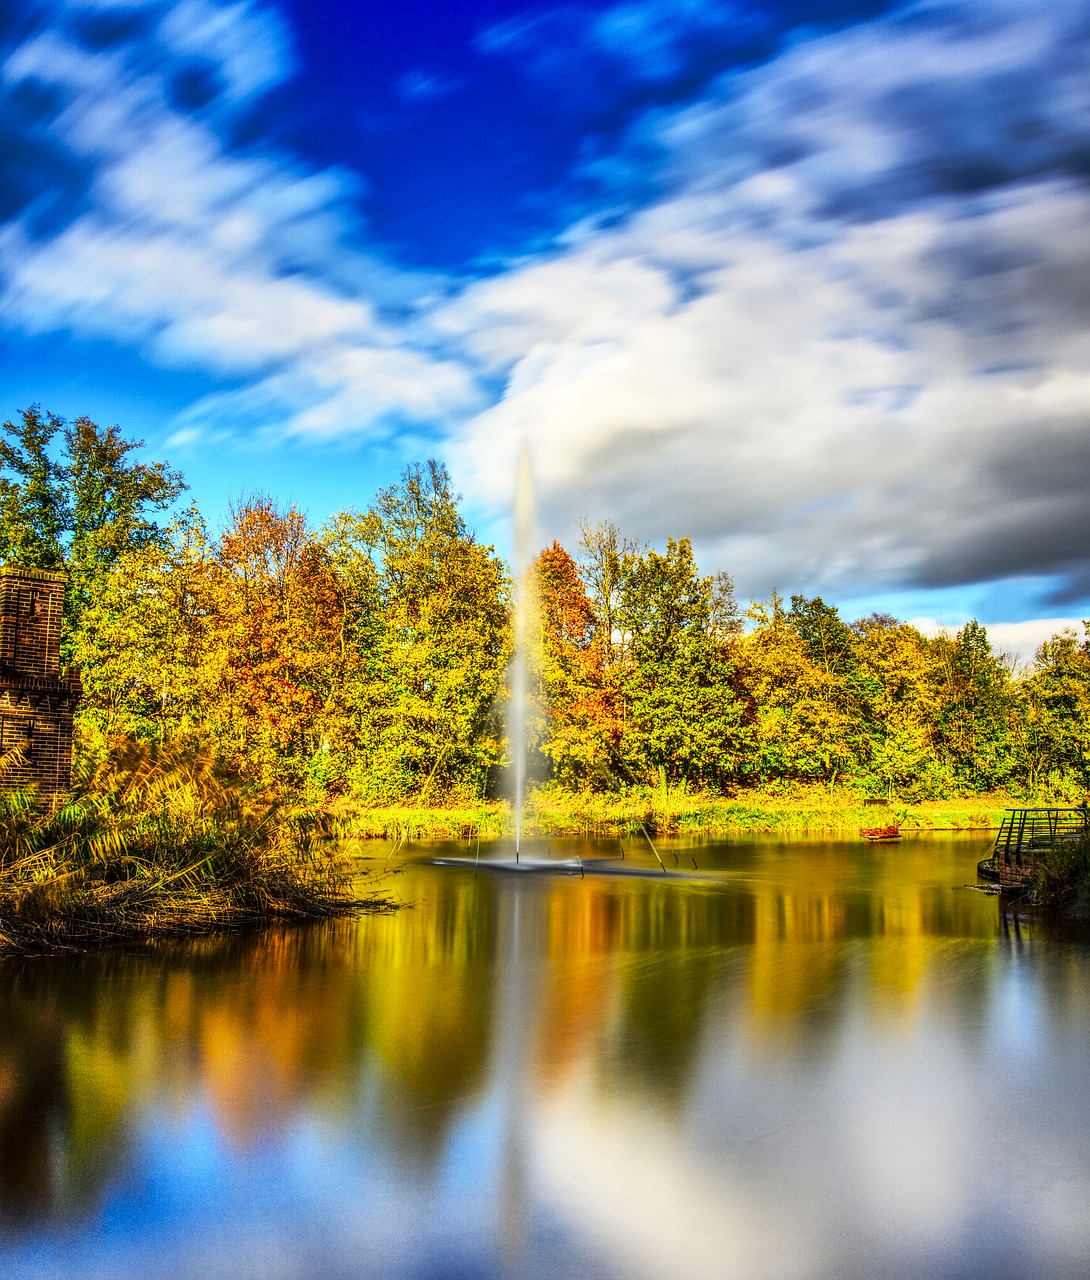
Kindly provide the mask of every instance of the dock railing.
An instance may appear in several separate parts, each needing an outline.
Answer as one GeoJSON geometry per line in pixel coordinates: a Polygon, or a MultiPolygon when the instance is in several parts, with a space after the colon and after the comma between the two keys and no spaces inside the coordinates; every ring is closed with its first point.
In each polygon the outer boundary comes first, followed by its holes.
{"type": "Polygon", "coordinates": [[[1079,839],[1090,833],[1090,810],[1085,806],[1071,807],[1037,807],[1011,808],[1007,810],[996,839],[993,857],[1001,885],[1018,886],[1025,884],[1032,875],[1035,854],[1067,841],[1079,839]]]}

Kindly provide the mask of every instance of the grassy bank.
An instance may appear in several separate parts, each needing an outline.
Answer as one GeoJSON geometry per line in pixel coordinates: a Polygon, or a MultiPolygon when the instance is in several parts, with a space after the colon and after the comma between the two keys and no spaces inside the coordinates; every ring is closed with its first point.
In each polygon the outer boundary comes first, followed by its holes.
{"type": "Polygon", "coordinates": [[[1035,854],[1032,884],[1032,898],[1037,905],[1073,918],[1084,920],[1090,918],[1090,839],[1085,838],[1057,844],[1052,848],[1035,854]]]}
{"type": "MultiPolygon", "coordinates": [[[[657,834],[799,833],[857,833],[860,828],[899,822],[904,830],[964,830],[998,827],[1008,797],[997,795],[911,804],[865,805],[858,796],[821,787],[801,788],[790,794],[769,794],[755,791],[726,796],[655,789],[637,790],[620,795],[570,793],[544,786],[529,795],[523,826],[529,836],[589,835],[616,836],[638,831],[641,823],[657,834]]],[[[470,807],[435,808],[400,806],[365,808],[344,807],[337,821],[346,833],[361,838],[446,839],[480,837],[486,840],[512,834],[513,821],[509,805],[497,802],[470,807]]]]}
{"type": "Polygon", "coordinates": [[[353,867],[331,854],[328,822],[285,808],[218,774],[214,762],[195,751],[129,745],[105,760],[59,810],[43,814],[30,796],[14,792],[0,796],[0,952],[51,952],[128,939],[227,930],[274,919],[305,919],[389,906],[381,897],[361,898],[352,888],[353,867]]]}

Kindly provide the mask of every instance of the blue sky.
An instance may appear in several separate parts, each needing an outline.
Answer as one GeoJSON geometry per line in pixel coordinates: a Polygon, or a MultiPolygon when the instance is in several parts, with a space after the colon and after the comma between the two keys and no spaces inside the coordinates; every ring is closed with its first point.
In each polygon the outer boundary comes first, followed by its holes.
{"type": "Polygon", "coordinates": [[[407,462],[433,453],[447,461],[483,534],[503,544],[519,439],[527,436],[536,462],[543,535],[572,541],[579,519],[608,517],[650,542],[691,534],[704,567],[733,571],[742,594],[820,592],[854,612],[871,608],[956,622],[974,612],[1025,647],[1048,621],[1090,612],[1090,6],[1086,3],[703,3],[326,3],[190,0],[0,1],[0,411],[9,416],[28,403],[117,423],[181,469],[213,518],[239,492],[258,489],[304,505],[317,521],[344,504],[362,505],[407,462]]]}

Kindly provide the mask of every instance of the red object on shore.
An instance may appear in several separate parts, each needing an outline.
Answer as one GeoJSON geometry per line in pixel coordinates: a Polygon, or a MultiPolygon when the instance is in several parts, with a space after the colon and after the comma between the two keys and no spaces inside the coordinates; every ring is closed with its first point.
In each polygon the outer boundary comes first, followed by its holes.
{"type": "Polygon", "coordinates": [[[899,824],[890,824],[884,827],[866,828],[860,828],[860,835],[870,841],[892,841],[901,839],[899,824]]]}

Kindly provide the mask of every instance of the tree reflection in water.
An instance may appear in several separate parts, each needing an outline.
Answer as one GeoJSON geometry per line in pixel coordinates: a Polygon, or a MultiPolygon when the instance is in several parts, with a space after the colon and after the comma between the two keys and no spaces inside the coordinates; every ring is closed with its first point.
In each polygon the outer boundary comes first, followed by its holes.
{"type": "MultiPolygon", "coordinates": [[[[200,1198],[246,1169],[255,1198],[223,1208],[226,1222],[277,1233],[300,1248],[260,1274],[295,1275],[317,1221],[300,1185],[264,1199],[266,1183],[307,1175],[322,1192],[325,1260],[333,1275],[348,1200],[371,1197],[385,1206],[383,1267],[405,1245],[408,1275],[424,1212],[439,1222],[430,1261],[446,1256],[452,1273],[489,1274],[497,1267],[530,1275],[547,1255],[609,1274],[643,1274],[609,1219],[637,1213],[640,1190],[633,1180],[626,1210],[600,1184],[634,1178],[639,1134],[648,1171],[703,1167],[709,1175],[687,1205],[690,1232],[727,1230],[705,1222],[695,1204],[729,1172],[747,1196],[762,1178],[779,1186],[776,1209],[754,1207],[746,1231],[826,1235],[843,1229],[828,1193],[794,1187],[816,1158],[815,1139],[792,1136],[791,1126],[815,1122],[808,1081],[846,1090],[841,1073],[852,1054],[888,1072],[887,1048],[912,1042],[923,1024],[942,1054],[981,1072],[976,1084],[993,1100],[1003,1096],[995,1055],[1017,1052],[1018,1024],[1002,1014],[1019,983],[1031,983],[1030,1006],[1063,1036],[1090,1026],[1086,952],[1079,943],[1045,937],[1021,920],[1016,946],[993,901],[963,888],[979,853],[974,844],[936,841],[880,851],[819,842],[700,844],[697,871],[660,876],[525,877],[409,864],[396,881],[411,907],[397,914],[71,957],[7,961],[0,965],[0,1257],[17,1274],[53,1274],[30,1264],[42,1232],[62,1225],[93,1259],[95,1223],[128,1205],[124,1240],[151,1247],[167,1228],[147,1204],[148,1151],[174,1133],[183,1149],[204,1127],[213,1135],[207,1187],[189,1166],[188,1226],[198,1237],[217,1217],[200,1198]],[[597,1206],[583,1222],[574,1187],[597,1206]]],[[[849,1183],[870,1140],[847,1134],[846,1123],[819,1138],[849,1183]]],[[[784,1274],[836,1274],[813,1242],[782,1260],[784,1274]]],[[[346,1258],[373,1243],[370,1219],[345,1236],[346,1258]]],[[[704,1274],[682,1247],[676,1274],[704,1274]]],[[[1065,1104],[1053,1097],[1041,1104],[1057,1125],[1065,1104]]],[[[757,1249],[752,1274],[778,1273],[757,1249]]],[[[737,1239],[736,1275],[751,1254],[737,1239]]],[[[978,1178],[983,1153],[966,1162],[978,1178]]],[[[156,1176],[171,1181],[169,1156],[156,1176]]]]}

